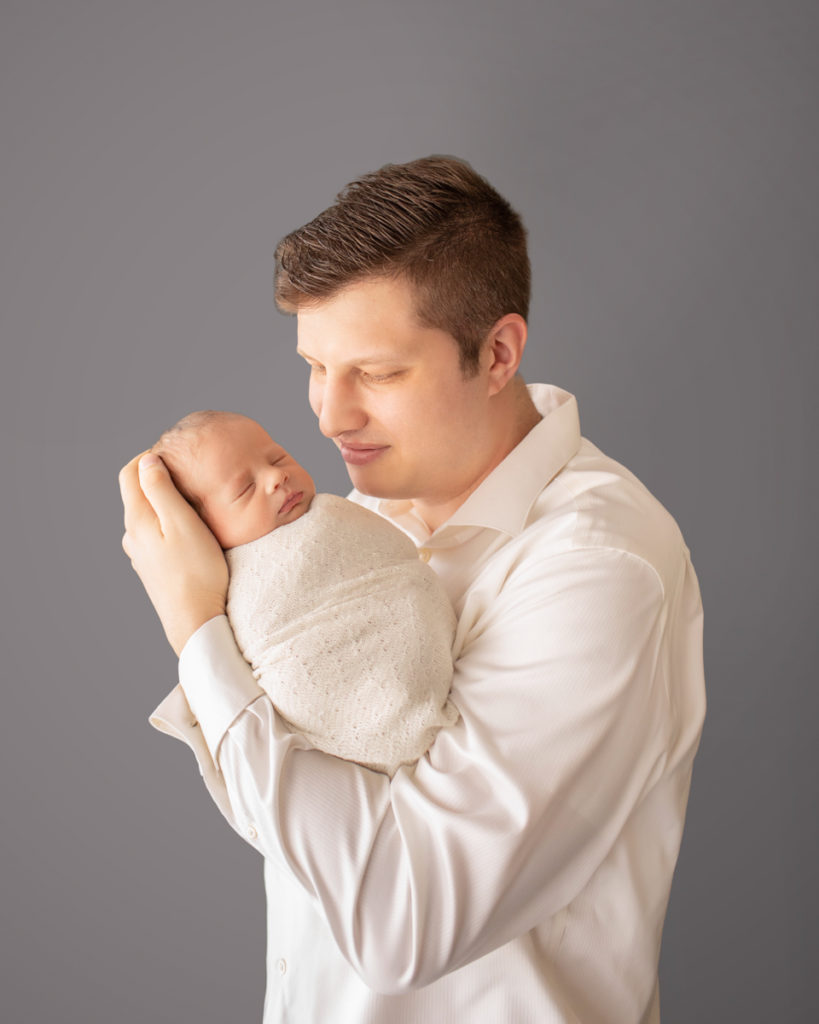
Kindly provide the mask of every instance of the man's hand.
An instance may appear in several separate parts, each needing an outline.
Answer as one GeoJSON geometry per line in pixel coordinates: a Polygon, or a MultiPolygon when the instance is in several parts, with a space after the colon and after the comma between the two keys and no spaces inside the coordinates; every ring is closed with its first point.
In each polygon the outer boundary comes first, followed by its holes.
{"type": "Polygon", "coordinates": [[[163,462],[154,454],[144,453],[132,460],[120,471],[119,479],[124,509],[125,532],[123,547],[157,611],[169,642],[178,656],[191,635],[208,620],[224,613],[228,580],[228,570],[221,547],[211,532],[175,487],[163,462]]]}

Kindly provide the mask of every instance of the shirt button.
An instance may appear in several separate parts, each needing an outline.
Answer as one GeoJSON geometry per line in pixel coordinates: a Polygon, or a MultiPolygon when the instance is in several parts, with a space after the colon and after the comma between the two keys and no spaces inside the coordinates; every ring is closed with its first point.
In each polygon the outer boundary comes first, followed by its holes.
{"type": "Polygon", "coordinates": [[[418,556],[422,562],[427,563],[430,561],[431,555],[431,551],[425,548],[420,548],[418,554],[418,556]]]}
{"type": "Polygon", "coordinates": [[[258,832],[254,825],[251,824],[246,827],[246,834],[247,838],[251,840],[255,840],[258,836],[258,832]]]}
{"type": "Polygon", "coordinates": [[[283,959],[279,959],[277,965],[280,975],[284,976],[287,971],[287,964],[286,960],[282,958],[283,959]]]}

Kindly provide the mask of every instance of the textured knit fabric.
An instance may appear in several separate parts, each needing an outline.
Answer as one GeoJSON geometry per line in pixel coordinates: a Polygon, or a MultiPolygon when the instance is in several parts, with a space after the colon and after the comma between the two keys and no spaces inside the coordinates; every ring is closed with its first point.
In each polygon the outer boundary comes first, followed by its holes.
{"type": "Polygon", "coordinates": [[[456,621],[452,607],[435,573],[419,560],[416,547],[404,534],[376,514],[336,495],[318,494],[305,515],[255,541],[226,551],[230,574],[227,611],[236,639],[256,678],[290,726],[326,752],[392,774],[400,764],[415,762],[428,749],[439,727],[454,723],[458,713],[448,699],[452,675],[451,645],[456,621]]]}

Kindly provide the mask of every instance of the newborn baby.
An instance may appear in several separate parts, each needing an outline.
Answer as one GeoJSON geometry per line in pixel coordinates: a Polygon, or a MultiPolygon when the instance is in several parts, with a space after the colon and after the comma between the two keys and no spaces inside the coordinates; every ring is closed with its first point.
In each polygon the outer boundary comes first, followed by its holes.
{"type": "Polygon", "coordinates": [[[452,674],[451,647],[455,624],[453,609],[433,570],[420,562],[414,542],[380,516],[341,497],[317,493],[310,475],[256,422],[239,414],[205,411],[190,414],[164,434],[152,450],[160,454],[177,486],[225,548],[230,575],[227,612],[238,644],[256,677],[288,724],[320,749],[392,775],[400,765],[414,762],[427,750],[439,728],[454,722],[458,714],[448,697],[452,674]]]}

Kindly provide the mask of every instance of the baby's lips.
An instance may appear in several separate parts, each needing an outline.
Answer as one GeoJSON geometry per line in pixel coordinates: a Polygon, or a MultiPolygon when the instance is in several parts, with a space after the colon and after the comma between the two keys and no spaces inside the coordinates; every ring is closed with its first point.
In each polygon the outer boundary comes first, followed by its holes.
{"type": "Polygon", "coordinates": [[[291,510],[303,497],[303,492],[300,491],[289,494],[281,506],[280,505],[279,514],[281,515],[285,514],[291,510]]]}

